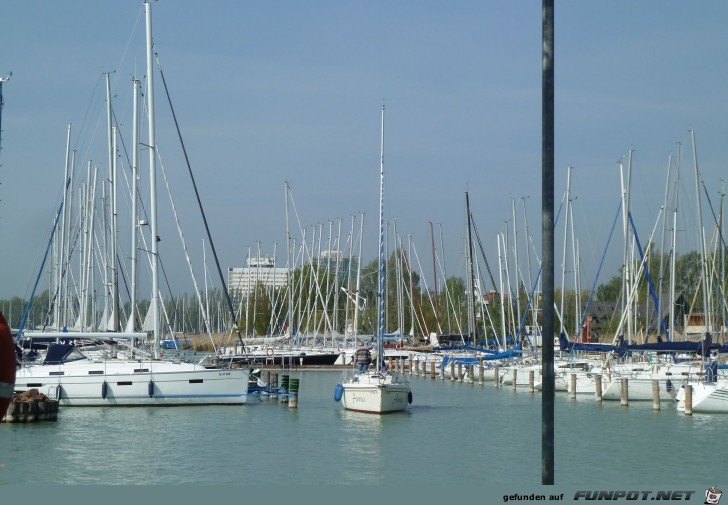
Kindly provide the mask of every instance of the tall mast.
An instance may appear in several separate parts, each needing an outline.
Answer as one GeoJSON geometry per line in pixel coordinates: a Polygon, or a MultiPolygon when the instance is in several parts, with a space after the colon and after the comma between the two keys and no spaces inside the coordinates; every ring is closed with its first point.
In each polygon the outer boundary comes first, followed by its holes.
{"type": "Polygon", "coordinates": [[[64,303],[65,297],[61,287],[63,283],[63,272],[66,268],[66,264],[67,260],[66,255],[66,224],[69,219],[68,209],[69,181],[70,148],[71,136],[71,124],[69,123],[67,131],[67,140],[65,160],[64,181],[63,206],[62,219],[60,229],[60,245],[56,288],[57,292],[55,306],[55,315],[56,329],[60,331],[62,325],[66,324],[65,317],[62,324],[61,304],[64,303]]]}
{"type": "Polygon", "coordinates": [[[112,302],[112,331],[116,332],[120,330],[119,321],[120,308],[119,297],[118,268],[117,254],[118,232],[117,220],[118,212],[117,206],[118,156],[116,155],[118,134],[117,127],[113,125],[112,130],[112,150],[113,154],[112,163],[112,189],[111,193],[112,205],[112,217],[111,221],[112,229],[111,244],[112,302]]]}
{"type": "Polygon", "coordinates": [[[678,151],[675,175],[675,186],[674,195],[675,201],[673,213],[673,221],[671,254],[670,293],[670,311],[669,315],[670,319],[670,340],[675,340],[675,288],[676,266],[676,245],[677,223],[677,219],[679,194],[678,190],[679,186],[679,179],[681,152],[681,145],[678,145],[678,151]]]}
{"type": "Polygon", "coordinates": [[[568,232],[569,214],[568,210],[570,205],[570,183],[572,168],[570,165],[567,172],[566,208],[563,249],[562,272],[560,309],[561,319],[561,328],[560,333],[565,333],[565,314],[564,310],[565,292],[566,264],[567,246],[568,232]]]}
{"type": "Polygon", "coordinates": [[[286,257],[287,273],[288,307],[288,327],[292,337],[294,333],[293,302],[293,290],[291,256],[291,250],[289,222],[289,211],[288,207],[289,193],[289,186],[287,181],[284,182],[285,196],[285,211],[286,233],[286,257]]]}
{"type": "Polygon", "coordinates": [[[377,341],[377,348],[378,370],[382,370],[383,358],[383,346],[382,341],[384,329],[384,293],[385,285],[384,228],[384,223],[383,208],[384,202],[383,198],[384,184],[384,116],[385,108],[382,104],[381,111],[381,131],[380,154],[380,187],[379,210],[379,250],[378,269],[379,273],[378,292],[378,301],[377,299],[379,319],[377,341]]]}
{"type": "Polygon", "coordinates": [[[469,205],[469,195],[466,190],[465,197],[466,204],[467,240],[467,247],[468,281],[468,290],[470,294],[468,298],[468,327],[469,339],[472,333],[472,340],[470,345],[476,345],[474,302],[475,292],[475,288],[473,264],[473,255],[471,229],[471,215],[469,205]]]}
{"type": "Polygon", "coordinates": [[[696,201],[698,213],[700,241],[701,245],[701,260],[703,281],[702,284],[703,290],[704,322],[706,332],[711,332],[710,316],[711,302],[708,274],[706,245],[705,232],[703,227],[701,203],[700,192],[700,177],[698,165],[695,135],[694,131],[690,129],[693,149],[693,157],[695,173],[697,201],[696,201]]]}
{"type": "Polygon", "coordinates": [[[151,303],[154,345],[154,356],[156,360],[160,357],[160,339],[159,328],[160,324],[159,307],[158,242],[157,215],[156,186],[156,149],[154,104],[152,28],[151,5],[149,0],[145,0],[146,28],[147,69],[147,96],[148,118],[148,136],[151,207],[150,213],[152,242],[151,246],[152,262],[152,292],[151,303]]]}
{"type": "Polygon", "coordinates": [[[358,250],[357,271],[355,293],[355,297],[354,318],[353,322],[354,342],[355,346],[358,332],[359,305],[360,293],[361,271],[361,260],[363,237],[364,214],[362,211],[361,216],[360,224],[359,245],[358,250]]]}
{"type": "Polygon", "coordinates": [[[139,80],[133,78],[133,111],[132,154],[132,219],[131,252],[131,281],[130,304],[129,331],[134,332],[137,328],[137,311],[136,306],[138,273],[137,268],[138,231],[139,223],[138,215],[137,200],[139,173],[139,140],[138,136],[139,132],[139,80]]]}

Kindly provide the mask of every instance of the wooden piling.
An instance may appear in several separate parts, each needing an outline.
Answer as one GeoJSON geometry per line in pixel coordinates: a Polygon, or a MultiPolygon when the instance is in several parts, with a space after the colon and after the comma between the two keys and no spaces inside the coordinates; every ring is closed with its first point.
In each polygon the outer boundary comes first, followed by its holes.
{"type": "Polygon", "coordinates": [[[430,371],[431,379],[435,379],[436,375],[435,363],[436,362],[432,361],[430,363],[430,371]]]}
{"type": "Polygon", "coordinates": [[[271,374],[270,382],[268,383],[268,387],[270,394],[270,398],[273,399],[277,400],[278,396],[278,390],[277,392],[278,382],[278,374],[276,373],[272,373],[274,374],[271,374]]]}
{"type": "Polygon", "coordinates": [[[576,396],[576,380],[577,378],[575,373],[571,373],[570,376],[570,398],[575,400],[576,396]]]}
{"type": "Polygon", "coordinates": [[[463,381],[463,373],[462,364],[463,363],[459,362],[457,368],[457,379],[459,383],[462,383],[463,381]]]}
{"type": "Polygon", "coordinates": [[[456,377],[455,376],[455,363],[452,359],[450,362],[450,379],[451,381],[455,381],[456,377]]]}
{"type": "Polygon", "coordinates": [[[517,386],[517,370],[515,367],[512,372],[512,389],[515,390],[516,390],[517,386]]]}
{"type": "Polygon", "coordinates": [[[500,367],[496,365],[494,368],[495,379],[494,382],[494,387],[499,388],[500,386],[500,367]]]}
{"type": "Polygon", "coordinates": [[[484,374],[483,359],[481,356],[479,359],[479,366],[478,364],[479,370],[479,384],[482,386],[484,383],[484,374]]]}
{"type": "Polygon", "coordinates": [[[685,415],[690,416],[692,415],[692,396],[693,390],[692,385],[688,384],[685,385],[684,404],[684,411],[685,415]]]}
{"type": "Polygon", "coordinates": [[[660,402],[660,389],[658,380],[653,380],[652,383],[653,410],[657,410],[659,411],[661,407],[660,402]]]}
{"type": "Polygon", "coordinates": [[[535,383],[534,385],[535,379],[535,374],[534,370],[529,370],[528,377],[528,389],[529,393],[533,394],[535,391],[535,383]]]}
{"type": "Polygon", "coordinates": [[[628,379],[626,378],[622,378],[620,379],[621,389],[621,406],[628,406],[629,401],[628,390],[628,379]]]}
{"type": "Polygon", "coordinates": [[[595,374],[594,377],[596,382],[595,385],[595,401],[599,403],[603,402],[602,401],[602,375],[600,374],[595,374]]]}
{"type": "Polygon", "coordinates": [[[390,356],[388,358],[388,370],[393,370],[393,358],[394,357],[390,356]]]}

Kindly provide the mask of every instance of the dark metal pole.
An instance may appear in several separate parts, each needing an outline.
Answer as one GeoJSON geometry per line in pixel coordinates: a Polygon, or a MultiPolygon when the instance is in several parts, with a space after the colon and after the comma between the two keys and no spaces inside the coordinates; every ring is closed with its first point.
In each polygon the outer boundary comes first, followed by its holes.
{"type": "Polygon", "coordinates": [[[542,485],[554,485],[554,330],[554,143],[554,0],[543,0],[542,7],[542,179],[542,248],[543,270],[542,349],[542,485]]]}

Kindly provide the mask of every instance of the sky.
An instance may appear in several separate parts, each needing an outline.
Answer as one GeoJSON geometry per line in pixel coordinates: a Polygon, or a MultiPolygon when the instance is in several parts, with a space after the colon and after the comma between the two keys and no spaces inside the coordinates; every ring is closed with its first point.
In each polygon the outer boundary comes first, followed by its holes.
{"type": "MultiPolygon", "coordinates": [[[[299,240],[321,224],[324,250],[330,228],[342,221],[341,244],[346,249],[352,215],[365,215],[362,257],[365,263],[377,257],[381,105],[386,107],[384,140],[385,216],[406,244],[409,237],[428,286],[433,288],[431,223],[442,273],[465,276],[465,192],[487,257],[497,279],[498,234],[508,234],[510,260],[526,272],[527,241],[534,275],[541,248],[541,1],[276,2],[159,0],[152,3],[154,40],[223,273],[231,266],[243,266],[250,247],[285,263],[286,224],[284,183],[290,184],[291,235],[299,240]]],[[[666,0],[564,1],[555,2],[555,196],[557,211],[566,191],[568,167],[574,231],[579,250],[583,289],[617,275],[624,243],[621,220],[609,238],[622,194],[620,174],[626,174],[631,159],[631,209],[643,244],[654,228],[662,234],[661,214],[671,154],[680,166],[678,242],[684,250],[696,249],[696,180],[690,130],[695,132],[700,178],[717,213],[727,154],[728,2],[709,0],[697,3],[666,0]]],[[[83,184],[89,159],[102,177],[108,176],[104,72],[111,75],[114,110],[125,149],[131,150],[131,78],[145,79],[144,20],[142,0],[4,2],[0,10],[0,76],[13,75],[4,85],[0,163],[0,298],[30,296],[62,197],[68,124],[72,124],[72,148],[76,150],[76,185],[83,184]]],[[[203,283],[205,263],[210,285],[220,285],[157,66],[155,96],[157,141],[198,283],[203,283]]],[[[159,166],[159,251],[174,294],[192,291],[191,279],[159,166]]],[[[556,224],[556,282],[561,283],[564,213],[556,224]]],[[[120,227],[130,228],[128,198],[120,197],[120,227]]],[[[143,199],[149,200],[147,153],[142,152],[143,199]]],[[[129,256],[128,232],[121,231],[122,254],[129,256]]],[[[710,231],[710,210],[703,200],[703,217],[710,231]]],[[[38,290],[49,287],[45,275],[38,290]]]]}

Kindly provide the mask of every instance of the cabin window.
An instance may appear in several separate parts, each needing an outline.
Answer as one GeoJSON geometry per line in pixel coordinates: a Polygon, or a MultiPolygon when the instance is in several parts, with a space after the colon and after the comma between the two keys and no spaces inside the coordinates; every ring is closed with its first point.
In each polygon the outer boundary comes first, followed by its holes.
{"type": "Polygon", "coordinates": [[[104,371],[100,370],[95,370],[87,372],[89,373],[87,374],[91,375],[100,375],[104,374],[104,371]]]}
{"type": "Polygon", "coordinates": [[[60,371],[56,372],[50,372],[49,375],[52,376],[59,376],[64,375],[64,373],[63,371],[60,371]]]}
{"type": "Polygon", "coordinates": [[[26,387],[31,388],[36,388],[41,387],[44,385],[41,383],[28,383],[26,386],[26,387]]]}
{"type": "Polygon", "coordinates": [[[149,372],[149,369],[145,368],[140,368],[142,369],[133,369],[134,373],[145,373],[149,372]]]}
{"type": "Polygon", "coordinates": [[[116,383],[118,384],[116,385],[121,386],[127,386],[132,385],[132,382],[130,381],[121,381],[116,383]]]}
{"type": "Polygon", "coordinates": [[[189,382],[190,384],[195,383],[203,383],[203,379],[190,379],[189,382]]]}

